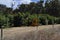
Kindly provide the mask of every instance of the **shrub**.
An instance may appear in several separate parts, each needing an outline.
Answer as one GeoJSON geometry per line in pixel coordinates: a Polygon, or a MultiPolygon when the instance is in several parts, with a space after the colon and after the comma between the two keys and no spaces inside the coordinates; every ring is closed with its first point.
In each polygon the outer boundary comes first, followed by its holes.
{"type": "Polygon", "coordinates": [[[60,18],[57,18],[56,21],[57,24],[60,24],[60,18]]]}
{"type": "Polygon", "coordinates": [[[0,22],[1,26],[8,27],[9,25],[9,18],[4,15],[0,15],[0,22]]]}
{"type": "Polygon", "coordinates": [[[39,17],[38,15],[40,22],[39,23],[43,25],[46,25],[46,19],[48,23],[48,24],[52,24],[52,20],[55,24],[56,22],[55,18],[57,18],[52,16],[51,16],[47,14],[39,14],[39,17]]]}
{"type": "Polygon", "coordinates": [[[15,26],[13,27],[22,26],[36,26],[42,24],[42,25],[46,25],[47,22],[49,23],[47,24],[52,24],[52,19],[54,23],[58,23],[59,25],[60,21],[60,18],[58,18],[51,16],[47,14],[31,14],[27,12],[26,13],[22,13],[18,12],[20,13],[10,14],[5,14],[5,15],[2,13],[0,13],[0,26],[4,26],[3,25],[6,27],[10,27],[15,26]],[[46,23],[46,18],[48,20],[46,23]]]}
{"type": "Polygon", "coordinates": [[[37,15],[38,14],[33,14],[29,16],[29,25],[35,26],[39,25],[39,19],[37,15]]]}

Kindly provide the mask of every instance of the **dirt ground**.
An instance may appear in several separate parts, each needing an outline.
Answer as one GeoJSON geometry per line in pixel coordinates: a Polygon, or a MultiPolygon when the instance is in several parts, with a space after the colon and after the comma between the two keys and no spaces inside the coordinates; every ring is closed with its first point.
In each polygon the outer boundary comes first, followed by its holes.
{"type": "MultiPolygon", "coordinates": [[[[28,27],[26,26],[26,27],[14,27],[14,28],[7,28],[7,29],[3,29],[3,40],[29,40],[24,38],[24,39],[22,38],[22,35],[23,37],[26,37],[26,35],[23,34],[33,33],[35,31],[37,33],[37,31],[39,31],[39,30],[50,29],[50,28],[58,28],[60,26],[60,24],[56,24],[56,25],[54,25],[54,27],[53,27],[53,25],[43,25],[43,26],[28,27]],[[24,35],[24,36],[23,35],[24,35]],[[20,39],[19,39],[20,38],[20,39]]],[[[1,34],[1,31],[0,31],[0,34],[1,34]]],[[[57,40],[59,40],[59,38],[57,40]]],[[[30,39],[33,40],[33,39],[30,39]]],[[[0,38],[1,39],[1,37],[0,38]]],[[[60,34],[59,35],[60,35],[60,34]]],[[[1,36],[1,35],[0,35],[1,36]]],[[[32,35],[31,35],[32,36],[32,35]]],[[[57,38],[57,37],[56,37],[57,38]]],[[[56,39],[55,40],[56,40],[56,39]]]]}

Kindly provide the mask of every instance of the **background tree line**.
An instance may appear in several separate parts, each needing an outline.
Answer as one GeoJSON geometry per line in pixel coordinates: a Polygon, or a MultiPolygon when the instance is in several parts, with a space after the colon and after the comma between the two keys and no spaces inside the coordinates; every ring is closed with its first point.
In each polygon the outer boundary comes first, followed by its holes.
{"type": "Polygon", "coordinates": [[[43,0],[39,0],[41,1],[36,2],[38,3],[32,2],[29,4],[22,4],[17,6],[19,7],[14,10],[11,8],[9,8],[4,5],[0,4],[0,26],[5,25],[3,26],[10,27],[15,26],[13,27],[22,26],[36,26],[42,24],[40,25],[45,25],[46,23],[46,18],[48,20],[48,24],[52,24],[52,19],[54,22],[55,23],[60,23],[59,19],[60,21],[60,1],[58,0],[46,0],[45,4],[43,0]]]}

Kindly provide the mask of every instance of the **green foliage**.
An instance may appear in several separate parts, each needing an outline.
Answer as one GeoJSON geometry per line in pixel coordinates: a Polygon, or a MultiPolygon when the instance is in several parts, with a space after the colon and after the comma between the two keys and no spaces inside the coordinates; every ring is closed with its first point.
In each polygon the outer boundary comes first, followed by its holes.
{"type": "Polygon", "coordinates": [[[0,23],[1,25],[6,27],[10,27],[15,26],[13,27],[22,26],[31,26],[32,24],[37,25],[37,24],[40,25],[41,24],[42,25],[46,25],[46,18],[48,20],[48,24],[52,24],[52,19],[54,22],[55,23],[60,23],[60,20],[59,22],[60,19],[56,19],[58,18],[51,16],[47,14],[31,14],[28,12],[24,13],[20,13],[20,12],[16,14],[9,14],[5,15],[1,13],[0,14],[1,14],[0,17],[0,23]]]}
{"type": "Polygon", "coordinates": [[[3,26],[7,27],[7,24],[9,27],[9,23],[6,22],[9,22],[9,18],[4,15],[1,13],[0,14],[1,14],[0,17],[0,22],[1,26],[3,26]]]}
{"type": "Polygon", "coordinates": [[[57,17],[54,17],[47,14],[39,14],[40,23],[39,21],[39,23],[43,25],[46,25],[46,19],[48,22],[48,24],[52,24],[52,20],[55,24],[56,22],[55,18],[57,17]]]}
{"type": "Polygon", "coordinates": [[[35,24],[33,25],[38,24],[40,24],[38,22],[40,21],[37,14],[33,14],[29,16],[29,20],[27,21],[29,21],[29,25],[35,24]]]}
{"type": "Polygon", "coordinates": [[[60,24],[60,17],[56,19],[56,23],[59,24],[60,24]]]}

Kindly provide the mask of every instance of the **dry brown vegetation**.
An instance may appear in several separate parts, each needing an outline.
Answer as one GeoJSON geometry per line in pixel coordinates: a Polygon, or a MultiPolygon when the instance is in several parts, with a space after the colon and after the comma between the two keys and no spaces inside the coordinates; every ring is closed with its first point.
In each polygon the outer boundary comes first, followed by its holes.
{"type": "Polygon", "coordinates": [[[36,28],[37,27],[25,27],[21,28],[23,27],[17,28],[4,29],[4,40],[60,40],[60,25],[55,25],[54,29],[53,27],[52,29],[52,25],[46,25],[48,26],[44,26],[38,27],[38,31],[36,28]],[[14,30],[13,31],[13,29],[14,29],[14,30]]]}

